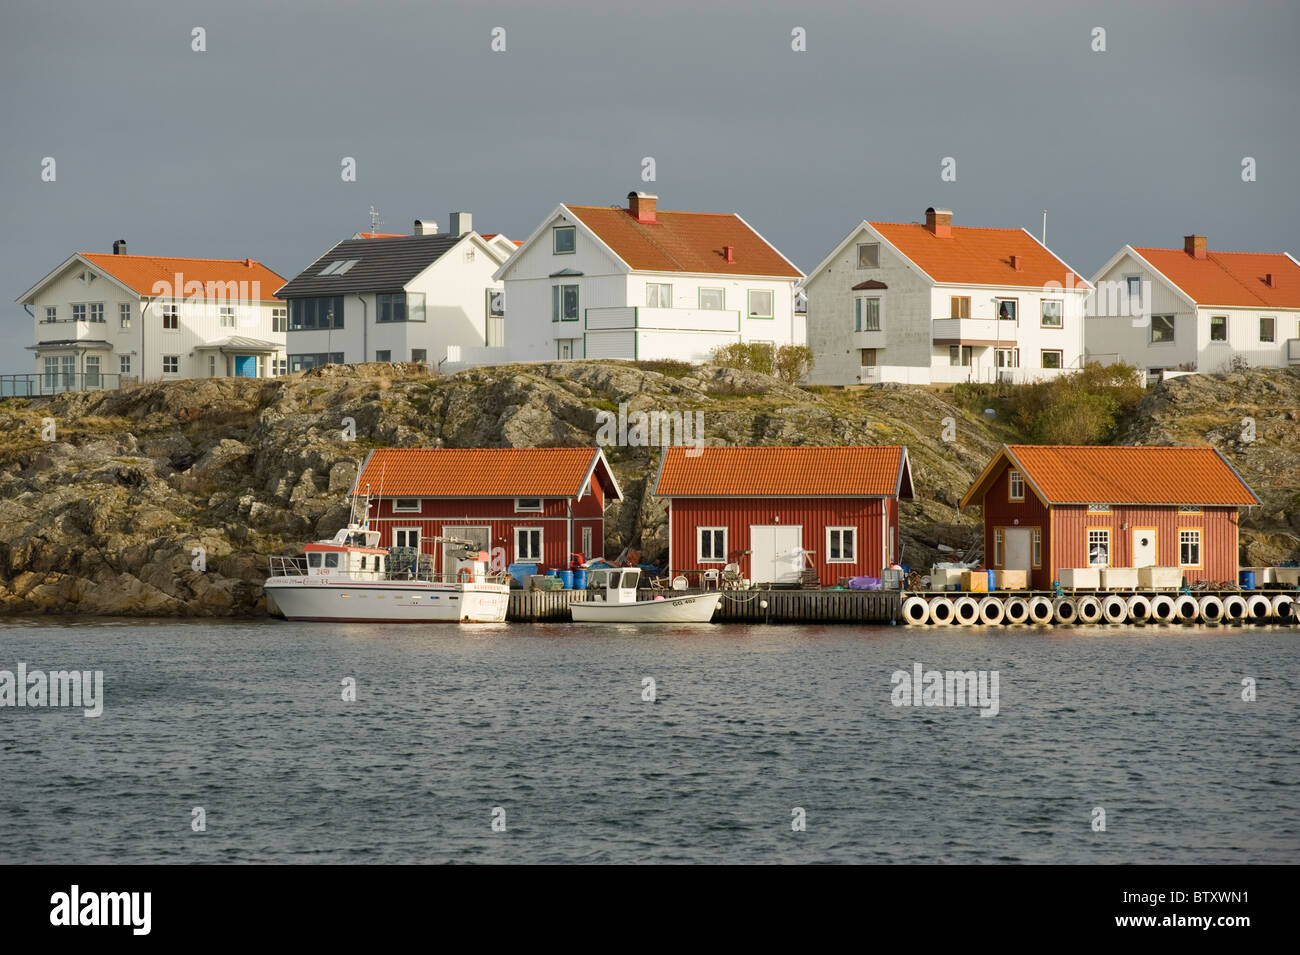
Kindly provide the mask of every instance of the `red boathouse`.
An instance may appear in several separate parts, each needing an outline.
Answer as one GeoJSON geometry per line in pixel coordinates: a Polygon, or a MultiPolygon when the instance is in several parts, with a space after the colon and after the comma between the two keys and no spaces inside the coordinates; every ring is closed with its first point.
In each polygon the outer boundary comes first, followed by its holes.
{"type": "Polygon", "coordinates": [[[536,563],[548,568],[569,566],[569,554],[580,553],[586,558],[604,555],[604,508],[609,500],[622,500],[622,493],[601,450],[590,448],[507,448],[499,449],[380,449],[370,452],[352,489],[353,496],[370,494],[370,526],[380,532],[380,545],[411,547],[434,556],[436,573],[451,565],[440,548],[427,543],[427,538],[446,536],[476,541],[499,568],[511,563],[536,563]]]}
{"type": "Polygon", "coordinates": [[[1237,582],[1239,507],[1260,505],[1260,500],[1221,454],[1212,447],[1051,446],[1011,445],[1003,447],[960,501],[963,509],[977,503],[983,507],[986,562],[993,569],[1029,569],[1032,588],[1048,590],[1063,568],[1162,566],[1180,568],[1186,581],[1237,582]]]}
{"type": "Polygon", "coordinates": [[[655,484],[655,495],[669,501],[669,559],[671,570],[720,570],[729,562],[739,563],[741,576],[757,583],[798,584],[804,559],[814,566],[823,585],[858,576],[882,577],[882,570],[897,561],[901,554],[898,534],[899,498],[912,499],[913,491],[907,449],[901,446],[841,447],[673,447],[666,449],[655,484]]]}

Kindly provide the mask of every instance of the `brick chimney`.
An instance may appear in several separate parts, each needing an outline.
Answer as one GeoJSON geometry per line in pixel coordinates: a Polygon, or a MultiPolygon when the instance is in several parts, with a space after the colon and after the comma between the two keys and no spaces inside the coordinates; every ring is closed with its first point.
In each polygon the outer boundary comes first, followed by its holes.
{"type": "Polygon", "coordinates": [[[1014,271],[1023,271],[1023,264],[1022,257],[1017,254],[1012,254],[1010,257],[1010,264],[1014,271]]]}
{"type": "Polygon", "coordinates": [[[1277,287],[1275,285],[1274,273],[1267,273],[1264,277],[1264,281],[1266,285],[1271,288],[1277,287]]]}
{"type": "Polygon", "coordinates": [[[951,237],[951,230],[952,214],[950,210],[931,207],[926,209],[926,228],[937,237],[946,238],[951,237]]]}
{"type": "Polygon", "coordinates": [[[1201,235],[1189,235],[1184,237],[1184,252],[1195,259],[1204,260],[1207,256],[1207,241],[1205,236],[1201,235]]]}
{"type": "Polygon", "coordinates": [[[127,255],[127,244],[125,238],[113,241],[113,255],[127,255]]]}
{"type": "Polygon", "coordinates": [[[734,264],[735,260],[734,253],[734,245],[724,245],[724,259],[729,264],[734,264]]]}
{"type": "Polygon", "coordinates": [[[627,197],[629,214],[640,223],[653,224],[657,222],[656,214],[657,196],[653,194],[638,192],[630,192],[627,197]]]}

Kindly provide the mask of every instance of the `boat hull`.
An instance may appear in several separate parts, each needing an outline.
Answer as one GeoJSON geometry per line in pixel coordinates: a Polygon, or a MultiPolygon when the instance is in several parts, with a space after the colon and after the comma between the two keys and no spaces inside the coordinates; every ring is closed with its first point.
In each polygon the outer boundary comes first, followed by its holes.
{"type": "Polygon", "coordinates": [[[319,583],[297,583],[281,578],[272,578],[264,586],[267,596],[288,620],[323,622],[430,623],[499,623],[505,620],[508,603],[508,587],[493,584],[461,585],[454,584],[413,586],[409,583],[379,584],[319,583]]]}
{"type": "Polygon", "coordinates": [[[571,604],[570,609],[575,622],[596,623],[706,623],[711,621],[721,599],[721,593],[715,592],[654,600],[630,602],[610,602],[595,600],[578,601],[571,604]]]}

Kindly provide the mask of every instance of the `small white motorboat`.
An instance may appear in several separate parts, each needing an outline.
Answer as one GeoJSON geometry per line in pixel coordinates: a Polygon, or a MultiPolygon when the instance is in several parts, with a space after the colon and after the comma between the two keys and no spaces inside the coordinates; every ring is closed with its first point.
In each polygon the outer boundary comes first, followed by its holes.
{"type": "Polygon", "coordinates": [[[677,596],[657,596],[651,599],[637,600],[637,588],[641,573],[639,568],[614,568],[607,571],[597,571],[605,574],[604,586],[600,588],[598,580],[586,600],[571,602],[570,608],[574,622],[604,623],[709,623],[718,607],[722,594],[718,591],[677,596]]]}

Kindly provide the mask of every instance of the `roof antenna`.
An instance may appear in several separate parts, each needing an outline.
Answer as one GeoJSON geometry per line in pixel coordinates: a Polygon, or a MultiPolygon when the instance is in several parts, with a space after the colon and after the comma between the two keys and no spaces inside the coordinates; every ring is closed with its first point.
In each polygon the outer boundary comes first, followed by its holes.
{"type": "Polygon", "coordinates": [[[1046,246],[1047,211],[1045,208],[1043,212],[1041,245],[1046,246]]]}
{"type": "Polygon", "coordinates": [[[369,211],[369,215],[371,222],[371,232],[374,233],[378,232],[378,228],[383,222],[374,206],[371,204],[369,211]]]}

